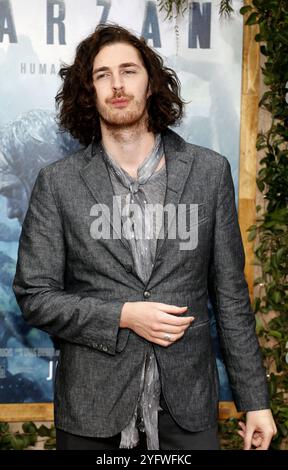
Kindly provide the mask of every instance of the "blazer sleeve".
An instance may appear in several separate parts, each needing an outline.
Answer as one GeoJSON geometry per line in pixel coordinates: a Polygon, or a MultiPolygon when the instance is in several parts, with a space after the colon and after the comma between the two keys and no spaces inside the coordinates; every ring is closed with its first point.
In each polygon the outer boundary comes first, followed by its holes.
{"type": "Polygon", "coordinates": [[[64,280],[65,268],[65,236],[63,230],[61,218],[51,189],[49,167],[40,170],[33,188],[28,208],[22,228],[19,244],[16,271],[12,287],[18,304],[22,312],[23,317],[29,325],[40,329],[53,336],[72,342],[98,349],[112,355],[116,354],[117,341],[121,312],[124,302],[118,301],[106,301],[93,297],[85,297],[75,293],[65,292],[64,280]]]}
{"type": "Polygon", "coordinates": [[[208,288],[215,314],[221,349],[223,354],[229,377],[234,400],[238,411],[249,411],[269,408],[269,397],[266,376],[255,328],[256,324],[255,317],[250,301],[247,283],[244,275],[245,257],[235,202],[235,191],[232,178],[230,165],[227,159],[223,156],[223,167],[219,184],[215,220],[213,247],[212,252],[208,288]]]}

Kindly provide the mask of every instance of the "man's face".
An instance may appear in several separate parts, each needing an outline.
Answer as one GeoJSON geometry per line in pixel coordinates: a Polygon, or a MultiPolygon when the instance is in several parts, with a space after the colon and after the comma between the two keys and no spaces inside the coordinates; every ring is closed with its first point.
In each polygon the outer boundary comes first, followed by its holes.
{"type": "Polygon", "coordinates": [[[148,76],[147,72],[143,64],[139,53],[134,47],[126,43],[118,43],[104,46],[94,59],[93,68],[93,81],[96,92],[96,105],[100,116],[100,120],[110,127],[121,128],[131,127],[145,119],[147,114],[146,105],[147,99],[149,95],[148,76]]]}
{"type": "Polygon", "coordinates": [[[7,216],[9,219],[17,218],[20,224],[22,225],[27,208],[28,200],[26,192],[22,184],[19,181],[19,184],[16,183],[0,189],[0,195],[6,198],[7,216]]]}

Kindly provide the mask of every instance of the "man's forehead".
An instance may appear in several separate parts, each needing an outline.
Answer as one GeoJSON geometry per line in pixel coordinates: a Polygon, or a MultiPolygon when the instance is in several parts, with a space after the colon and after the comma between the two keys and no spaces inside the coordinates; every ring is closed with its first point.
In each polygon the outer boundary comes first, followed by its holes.
{"type": "Polygon", "coordinates": [[[103,47],[96,56],[94,60],[94,68],[103,66],[108,67],[113,67],[120,66],[124,63],[134,63],[141,66],[143,64],[141,56],[139,52],[136,48],[129,44],[125,43],[113,43],[103,47]]]}

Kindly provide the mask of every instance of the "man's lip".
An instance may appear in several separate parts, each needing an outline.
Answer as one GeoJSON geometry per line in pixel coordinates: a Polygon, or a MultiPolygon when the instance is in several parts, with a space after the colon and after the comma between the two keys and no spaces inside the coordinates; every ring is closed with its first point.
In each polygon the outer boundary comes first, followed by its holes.
{"type": "Polygon", "coordinates": [[[121,98],[117,99],[112,99],[111,102],[113,104],[124,104],[129,102],[129,100],[125,98],[121,98]]]}

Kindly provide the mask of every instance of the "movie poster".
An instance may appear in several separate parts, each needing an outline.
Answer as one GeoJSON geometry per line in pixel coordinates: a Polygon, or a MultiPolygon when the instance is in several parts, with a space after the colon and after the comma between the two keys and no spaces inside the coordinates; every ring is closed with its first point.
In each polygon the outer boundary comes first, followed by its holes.
{"type": "MultiPolygon", "coordinates": [[[[190,1],[184,15],[168,20],[164,11],[159,11],[157,1],[129,0],[0,0],[0,70],[1,74],[0,107],[0,403],[52,402],[53,398],[53,382],[57,353],[51,338],[45,333],[30,327],[23,321],[11,287],[15,271],[19,236],[32,188],[40,168],[77,150],[79,144],[67,134],[59,133],[55,120],[55,96],[60,85],[58,74],[60,63],[71,63],[78,43],[95,29],[97,23],[114,22],[127,27],[135,33],[144,36],[152,47],[163,56],[166,65],[175,69],[181,82],[181,95],[187,103],[185,117],[180,127],[174,129],[189,142],[211,148],[229,158],[237,195],[239,158],[242,42],[242,17],[237,13],[230,19],[219,19],[219,1],[190,1]]],[[[231,400],[231,394],[219,349],[216,345],[218,370],[220,376],[222,400],[231,400]]],[[[214,341],[216,332],[211,308],[211,331],[214,341]]],[[[242,1],[234,1],[235,12],[239,11],[242,1]]]]}

